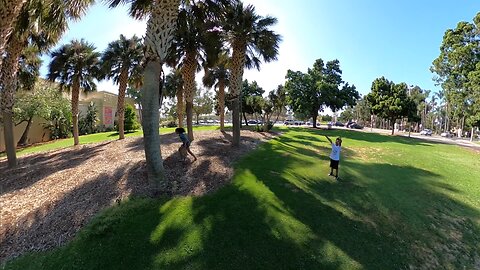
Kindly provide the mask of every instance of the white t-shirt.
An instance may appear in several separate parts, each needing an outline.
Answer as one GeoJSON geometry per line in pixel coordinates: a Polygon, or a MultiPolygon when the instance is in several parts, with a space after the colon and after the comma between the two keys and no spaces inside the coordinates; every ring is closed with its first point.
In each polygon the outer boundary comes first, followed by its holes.
{"type": "Polygon", "coordinates": [[[338,160],[336,161],[340,160],[340,156],[341,146],[336,146],[333,142],[332,144],[332,150],[330,156],[331,159],[334,160],[338,160]]]}

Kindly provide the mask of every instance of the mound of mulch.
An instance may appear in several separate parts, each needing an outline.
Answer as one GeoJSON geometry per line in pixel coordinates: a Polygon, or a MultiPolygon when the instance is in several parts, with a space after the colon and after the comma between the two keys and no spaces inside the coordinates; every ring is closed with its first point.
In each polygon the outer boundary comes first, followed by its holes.
{"type": "MultiPolygon", "coordinates": [[[[0,263],[29,251],[47,250],[65,244],[101,210],[133,195],[140,196],[153,196],[147,177],[142,137],[136,137],[118,141],[113,141],[77,146],[55,151],[24,156],[19,159],[19,165],[13,169],[7,169],[6,159],[0,160],[1,183],[0,196],[0,263]]],[[[213,191],[229,182],[233,174],[232,163],[247,152],[253,149],[262,141],[272,138],[274,134],[253,132],[243,130],[241,147],[232,151],[231,134],[218,131],[196,132],[191,148],[198,158],[194,163],[191,157],[186,161],[182,161],[177,151],[180,145],[178,137],[174,134],[161,135],[162,153],[167,179],[167,188],[164,192],[166,196],[200,195],[213,191]]]]}

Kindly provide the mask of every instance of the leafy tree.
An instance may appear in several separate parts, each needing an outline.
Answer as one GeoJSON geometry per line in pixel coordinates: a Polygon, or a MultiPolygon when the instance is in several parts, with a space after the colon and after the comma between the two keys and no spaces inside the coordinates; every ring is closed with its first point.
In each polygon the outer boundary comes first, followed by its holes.
{"type": "Polygon", "coordinates": [[[196,94],[193,101],[193,110],[196,116],[196,121],[198,125],[199,123],[199,116],[203,114],[211,114],[213,110],[214,105],[213,98],[210,92],[208,91],[204,91],[203,94],[200,88],[196,91],[196,94]]]}
{"type": "Polygon", "coordinates": [[[0,31],[8,36],[0,37],[1,67],[0,81],[1,95],[1,101],[0,108],[2,112],[4,121],[4,134],[9,168],[16,165],[15,143],[13,136],[13,114],[14,96],[17,89],[17,72],[19,67],[21,54],[28,45],[35,45],[39,50],[44,51],[48,49],[56,43],[67,28],[68,21],[80,18],[84,13],[87,7],[94,1],[92,0],[65,1],[61,0],[29,0],[25,1],[13,1],[19,4],[15,6],[14,10],[10,10],[8,5],[1,4],[1,8],[6,7],[6,14],[2,13],[2,23],[0,23],[0,31]],[[3,22],[6,16],[10,16],[13,14],[19,15],[8,22],[3,22]]]}
{"type": "Polygon", "coordinates": [[[320,100],[320,93],[316,87],[314,82],[310,74],[298,71],[294,71],[288,70],[286,75],[285,90],[286,90],[288,103],[289,105],[297,116],[302,115],[302,118],[313,118],[313,126],[316,127],[316,120],[320,109],[322,104],[320,100]]]}
{"type": "Polygon", "coordinates": [[[125,112],[124,125],[125,131],[129,132],[130,131],[134,131],[140,128],[140,124],[138,123],[134,107],[129,104],[126,104],[125,108],[125,112]]]}
{"type": "Polygon", "coordinates": [[[233,102],[232,107],[233,139],[232,146],[239,146],[240,140],[240,101],[244,67],[250,68],[255,67],[259,70],[261,59],[265,62],[269,62],[277,59],[279,44],[282,38],[269,28],[277,23],[277,19],[269,16],[263,17],[256,14],[254,6],[249,5],[245,7],[241,1],[235,1],[233,5],[224,9],[225,13],[221,27],[225,40],[232,48],[230,87],[230,97],[233,102]]]}
{"type": "Polygon", "coordinates": [[[92,134],[97,132],[96,124],[98,120],[98,112],[93,102],[89,102],[91,103],[88,105],[86,114],[84,117],[80,117],[79,122],[79,133],[82,135],[88,134],[92,134]]]}
{"type": "Polygon", "coordinates": [[[96,90],[95,78],[99,76],[99,53],[95,51],[95,47],[91,44],[83,40],[73,40],[68,45],[67,43],[51,53],[52,59],[49,65],[49,72],[47,76],[49,80],[54,81],[59,80],[61,90],[66,89],[72,92],[72,115],[73,125],[74,145],[79,145],[78,114],[78,106],[80,90],[87,92],[96,90]]]}
{"type": "Polygon", "coordinates": [[[124,118],[125,96],[129,78],[132,74],[136,74],[139,72],[134,69],[139,69],[143,54],[143,46],[140,38],[134,35],[132,38],[128,39],[124,36],[120,34],[120,38],[108,44],[107,49],[103,52],[100,63],[102,77],[113,79],[114,82],[119,85],[117,107],[116,113],[118,121],[119,139],[124,139],[124,118]]]}
{"type": "Polygon", "coordinates": [[[229,87],[230,79],[230,69],[229,71],[230,63],[230,58],[227,51],[222,51],[219,55],[217,60],[213,67],[206,69],[205,74],[202,81],[205,86],[210,88],[213,87],[214,89],[218,88],[217,100],[218,108],[217,112],[220,117],[220,130],[224,132],[225,112],[225,88],[229,87]]]}
{"type": "Polygon", "coordinates": [[[479,126],[478,119],[480,119],[478,107],[478,100],[479,92],[475,78],[478,76],[478,72],[480,60],[480,12],[473,18],[473,23],[467,22],[458,22],[456,29],[448,29],[444,34],[442,43],[440,47],[440,54],[433,62],[431,69],[437,76],[435,79],[442,87],[445,92],[446,108],[446,118],[445,129],[449,130],[449,116],[455,119],[458,127],[463,127],[466,118],[468,124],[479,126]]]}
{"type": "Polygon", "coordinates": [[[173,69],[166,77],[165,88],[166,96],[171,97],[176,96],[177,101],[176,104],[176,112],[175,114],[178,120],[178,127],[183,127],[183,120],[185,113],[184,89],[184,83],[180,69],[173,69]]]}
{"type": "Polygon", "coordinates": [[[53,107],[58,100],[57,96],[59,95],[56,90],[45,82],[42,81],[37,83],[32,91],[22,91],[17,94],[13,110],[14,114],[15,127],[25,122],[27,123],[23,133],[17,145],[24,145],[27,143],[28,135],[34,117],[38,117],[48,119],[53,107]]]}
{"type": "Polygon", "coordinates": [[[258,85],[256,81],[249,83],[248,80],[244,80],[242,89],[242,93],[241,100],[242,100],[241,109],[244,119],[246,125],[248,126],[248,120],[245,114],[251,114],[251,115],[259,113],[261,114],[262,108],[258,103],[259,100],[258,97],[262,98],[262,96],[265,91],[258,85]]]}
{"type": "Polygon", "coordinates": [[[271,103],[272,107],[272,113],[276,114],[276,118],[274,122],[278,121],[280,115],[285,111],[287,104],[286,92],[284,86],[282,85],[278,85],[276,90],[269,91],[268,98],[271,103]]]}
{"type": "Polygon", "coordinates": [[[409,100],[407,94],[408,86],[404,83],[396,84],[383,77],[375,79],[372,83],[371,92],[366,97],[367,100],[372,109],[373,113],[378,116],[391,121],[392,129],[392,136],[394,133],[394,124],[396,120],[402,117],[407,116],[410,108],[409,100]]]}

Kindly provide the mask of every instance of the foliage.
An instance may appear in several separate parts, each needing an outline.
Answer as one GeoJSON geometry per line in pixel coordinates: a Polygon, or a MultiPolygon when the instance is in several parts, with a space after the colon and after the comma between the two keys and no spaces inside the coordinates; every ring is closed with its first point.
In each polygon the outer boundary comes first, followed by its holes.
{"type": "Polygon", "coordinates": [[[193,104],[193,110],[196,116],[197,122],[198,125],[199,116],[205,114],[211,114],[214,108],[214,103],[213,98],[210,91],[202,91],[202,89],[198,88],[194,97],[193,104]]]}
{"type": "Polygon", "coordinates": [[[261,113],[261,108],[262,107],[257,104],[259,99],[257,98],[259,97],[261,98],[264,92],[265,92],[263,88],[260,87],[256,81],[252,81],[250,84],[248,80],[244,80],[242,85],[241,98],[242,104],[241,102],[242,113],[246,114],[250,114],[261,113]],[[252,100],[255,99],[257,100],[252,100]]]}
{"type": "Polygon", "coordinates": [[[394,131],[394,122],[398,119],[404,117],[412,116],[412,110],[416,111],[416,109],[407,95],[408,87],[405,83],[396,84],[392,81],[388,81],[385,77],[381,77],[374,80],[372,84],[371,92],[365,97],[371,107],[372,111],[375,115],[391,121],[392,129],[392,135],[394,131]]]}
{"type": "Polygon", "coordinates": [[[38,48],[31,46],[24,48],[19,59],[19,65],[17,74],[18,82],[18,90],[25,90],[30,91],[34,88],[40,74],[40,66],[42,65],[42,61],[40,57],[38,48]]]}
{"type": "Polygon", "coordinates": [[[478,105],[480,100],[480,90],[478,86],[480,70],[480,12],[473,18],[473,23],[467,22],[459,22],[455,29],[449,29],[445,32],[440,49],[440,54],[433,62],[431,69],[437,76],[435,79],[442,87],[445,92],[445,96],[447,104],[446,113],[450,115],[457,120],[457,127],[463,127],[463,119],[467,118],[467,123],[474,126],[480,126],[480,105],[478,105]]]}
{"type": "Polygon", "coordinates": [[[59,93],[55,100],[56,100],[51,108],[49,116],[47,117],[48,123],[44,127],[50,130],[50,139],[56,139],[67,138],[71,136],[72,119],[71,106],[70,100],[63,98],[59,93]]]}
{"type": "Polygon", "coordinates": [[[102,54],[99,65],[100,67],[100,77],[110,79],[112,79],[114,83],[119,84],[123,71],[129,78],[130,75],[139,73],[140,65],[143,55],[143,47],[142,40],[135,35],[132,38],[128,39],[123,35],[121,34],[118,40],[109,43],[106,50],[102,54]]]}
{"type": "Polygon", "coordinates": [[[86,114],[83,118],[80,114],[79,123],[79,129],[80,135],[92,134],[98,132],[97,126],[96,125],[99,119],[98,118],[98,112],[93,102],[90,102],[90,103],[87,108],[86,114]]]}
{"type": "Polygon", "coordinates": [[[126,104],[125,108],[124,125],[125,131],[134,131],[140,128],[140,124],[138,123],[136,114],[135,109],[132,105],[128,104],[126,104]]]}
{"type": "Polygon", "coordinates": [[[56,106],[55,102],[59,102],[59,93],[52,86],[47,83],[43,81],[38,81],[35,85],[32,91],[21,91],[17,93],[13,110],[14,114],[14,119],[17,125],[23,122],[28,121],[36,116],[41,118],[48,119],[52,109],[56,106]]]}
{"type": "Polygon", "coordinates": [[[65,44],[51,53],[52,60],[49,65],[49,72],[47,76],[49,80],[54,81],[58,80],[61,90],[65,89],[69,91],[74,90],[72,87],[77,79],[81,89],[86,92],[96,91],[96,85],[95,80],[100,77],[99,60],[100,54],[95,51],[94,45],[89,43],[82,39],[83,40],[72,40],[69,44],[65,44]]]}
{"type": "Polygon", "coordinates": [[[287,91],[290,106],[297,116],[305,118],[313,118],[315,128],[316,126],[316,121],[319,111],[323,111],[323,107],[328,107],[335,112],[347,106],[354,106],[359,95],[354,85],[351,86],[343,81],[341,77],[342,72],[338,60],[327,61],[326,65],[322,59],[317,59],[314,63],[312,68],[309,68],[307,73],[303,73],[299,71],[295,72],[289,70],[287,71],[285,87],[287,91]]]}

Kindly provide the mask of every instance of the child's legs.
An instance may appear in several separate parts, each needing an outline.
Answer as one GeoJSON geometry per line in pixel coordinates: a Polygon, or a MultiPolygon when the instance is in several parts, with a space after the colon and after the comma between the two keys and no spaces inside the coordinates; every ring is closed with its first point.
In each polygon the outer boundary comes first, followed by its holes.
{"type": "Polygon", "coordinates": [[[196,157],[191,151],[188,145],[186,148],[188,153],[194,157],[196,160],[196,157]]]}

